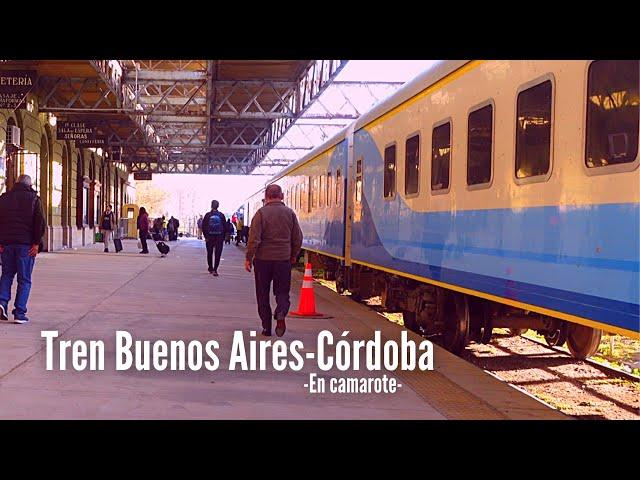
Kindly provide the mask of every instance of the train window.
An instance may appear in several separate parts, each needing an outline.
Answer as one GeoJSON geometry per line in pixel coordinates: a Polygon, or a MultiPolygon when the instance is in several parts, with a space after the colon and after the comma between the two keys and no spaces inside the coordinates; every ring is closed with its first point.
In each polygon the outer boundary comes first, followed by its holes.
{"type": "Polygon", "coordinates": [[[485,106],[470,113],[468,119],[468,127],[467,172],[467,186],[487,184],[491,181],[492,159],[492,133],[493,107],[491,104],[485,106]]]}
{"type": "Polygon", "coordinates": [[[317,208],[318,206],[318,177],[313,177],[312,184],[311,193],[312,203],[311,207],[313,208],[317,208]]]}
{"type": "Polygon", "coordinates": [[[392,198],[395,196],[396,180],[396,144],[388,146],[385,150],[384,157],[383,188],[383,194],[384,198],[392,198]]]}
{"type": "Polygon", "coordinates": [[[516,147],[516,177],[519,179],[548,174],[550,167],[551,138],[552,80],[548,80],[519,93],[517,100],[516,147]]]}
{"type": "Polygon", "coordinates": [[[310,176],[308,177],[308,181],[304,186],[305,194],[304,198],[305,200],[305,204],[307,212],[311,212],[312,206],[312,177],[310,176]]]}
{"type": "Polygon", "coordinates": [[[319,177],[319,207],[323,207],[325,204],[325,192],[324,190],[325,178],[324,174],[319,177]]]}
{"type": "Polygon", "coordinates": [[[419,190],[419,165],[420,161],[419,142],[419,135],[416,135],[406,140],[405,157],[405,194],[417,194],[419,190]]]}
{"type": "Polygon", "coordinates": [[[356,169],[356,178],[355,201],[358,203],[360,203],[362,199],[362,159],[358,159],[356,169]]]}
{"type": "Polygon", "coordinates": [[[341,172],[339,168],[336,172],[336,206],[340,206],[341,204],[341,197],[342,185],[341,172]]]}
{"type": "Polygon", "coordinates": [[[640,104],[640,63],[636,60],[600,60],[590,63],[588,75],[586,142],[586,166],[590,168],[634,162],[638,154],[638,140],[640,104]]]}
{"type": "Polygon", "coordinates": [[[451,146],[451,123],[448,122],[434,128],[432,134],[432,159],[431,182],[431,187],[432,191],[445,190],[449,190],[450,168],[451,146]]]}
{"type": "Polygon", "coordinates": [[[327,172],[326,183],[326,203],[327,207],[331,207],[332,206],[331,197],[331,190],[333,189],[332,176],[331,172],[327,172]]]}

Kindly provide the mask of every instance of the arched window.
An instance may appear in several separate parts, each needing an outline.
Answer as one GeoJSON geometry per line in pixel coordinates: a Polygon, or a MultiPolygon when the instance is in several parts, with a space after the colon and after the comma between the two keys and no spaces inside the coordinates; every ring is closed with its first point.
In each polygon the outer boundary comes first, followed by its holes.
{"type": "Polygon", "coordinates": [[[88,224],[88,210],[89,190],[88,186],[84,181],[84,165],[81,151],[78,151],[78,155],[76,165],[76,224],[79,229],[83,228],[84,225],[88,224]]]}

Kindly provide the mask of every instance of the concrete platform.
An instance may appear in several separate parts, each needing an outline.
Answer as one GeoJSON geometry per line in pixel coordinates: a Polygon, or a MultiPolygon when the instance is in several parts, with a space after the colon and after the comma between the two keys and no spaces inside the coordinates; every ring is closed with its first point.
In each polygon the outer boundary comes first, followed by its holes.
{"type": "MultiPolygon", "coordinates": [[[[243,271],[244,248],[226,244],[219,278],[206,272],[204,243],[191,238],[172,243],[172,253],[162,259],[153,248],[151,255],[138,255],[135,241],[125,241],[125,252],[104,254],[100,244],[84,249],[41,254],[37,259],[29,308],[30,324],[22,325],[0,322],[0,418],[7,419],[564,419],[568,418],[436,346],[434,371],[393,372],[402,387],[394,394],[311,394],[304,386],[311,371],[322,377],[381,377],[377,372],[320,371],[313,361],[306,361],[303,370],[237,372],[226,370],[234,330],[254,331],[261,331],[256,309],[252,274],[243,271]],[[205,369],[197,371],[115,371],[115,330],[126,330],[139,340],[219,340],[220,369],[212,372],[205,369]],[[62,340],[103,340],[105,344],[105,371],[46,370],[43,330],[59,330],[62,340]]],[[[372,339],[375,330],[381,331],[383,339],[400,339],[401,328],[368,309],[317,285],[315,291],[318,309],[335,317],[331,319],[288,319],[285,341],[303,340],[306,352],[315,351],[318,331],[331,330],[336,338],[345,330],[350,330],[349,338],[372,339]]],[[[297,306],[301,277],[295,273],[292,291],[292,308],[297,306]]]]}

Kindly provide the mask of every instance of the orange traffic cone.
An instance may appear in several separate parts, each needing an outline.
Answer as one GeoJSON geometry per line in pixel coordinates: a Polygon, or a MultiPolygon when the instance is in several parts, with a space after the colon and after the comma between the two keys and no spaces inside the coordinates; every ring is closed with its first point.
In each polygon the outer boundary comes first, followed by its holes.
{"type": "Polygon", "coordinates": [[[291,316],[313,318],[330,318],[329,316],[315,311],[315,299],[313,289],[312,267],[310,263],[306,264],[301,291],[299,305],[297,311],[288,313],[291,316]]]}

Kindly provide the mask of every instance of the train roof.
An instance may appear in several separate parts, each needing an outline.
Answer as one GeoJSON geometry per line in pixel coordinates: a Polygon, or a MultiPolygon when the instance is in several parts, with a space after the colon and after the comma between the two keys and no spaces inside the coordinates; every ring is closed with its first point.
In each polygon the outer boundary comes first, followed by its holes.
{"type": "Polygon", "coordinates": [[[269,183],[273,182],[332,147],[336,145],[346,138],[347,131],[351,128],[357,131],[381,116],[390,111],[421,92],[433,84],[465,65],[469,60],[440,61],[431,66],[403,85],[393,94],[387,98],[377,103],[353,122],[345,127],[336,134],[301,158],[285,168],[266,183],[265,186],[269,183]]]}

